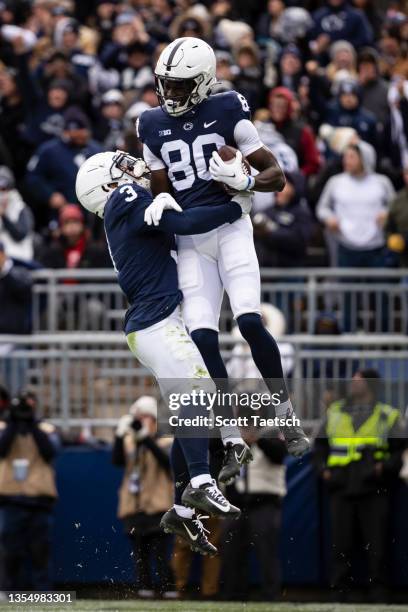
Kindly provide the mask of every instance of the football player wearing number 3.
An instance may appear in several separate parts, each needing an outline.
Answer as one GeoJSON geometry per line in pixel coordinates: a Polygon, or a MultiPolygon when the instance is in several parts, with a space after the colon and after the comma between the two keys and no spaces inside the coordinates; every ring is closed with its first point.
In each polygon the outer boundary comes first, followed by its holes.
{"type": "MultiPolygon", "coordinates": [[[[250,111],[246,99],[234,91],[211,96],[211,88],[215,84],[216,61],[213,49],[201,39],[189,37],[176,39],[163,50],[155,67],[156,87],[160,107],[146,111],[141,115],[137,128],[143,147],[144,158],[151,171],[151,189],[154,196],[169,191],[184,210],[199,206],[224,204],[232,199],[223,185],[243,195],[250,190],[268,192],[281,191],[285,184],[284,174],[272,153],[262,143],[256,129],[250,120],[250,111]],[[224,162],[217,152],[224,144],[238,148],[235,160],[224,162]],[[243,168],[242,155],[260,172],[255,177],[248,176],[243,168]]],[[[227,372],[219,351],[218,328],[223,291],[227,292],[233,313],[242,335],[249,345],[256,365],[272,393],[280,393],[280,404],[276,409],[276,416],[284,418],[295,417],[283,376],[280,355],[276,342],[263,325],[260,312],[260,272],[253,242],[252,224],[248,216],[199,236],[179,236],[177,240],[179,285],[183,293],[182,313],[186,325],[205,362],[211,377],[219,381],[227,379],[227,372]]],[[[224,463],[219,476],[219,481],[227,481],[239,472],[240,464],[250,458],[250,451],[241,438],[238,428],[220,428],[225,449],[224,463]]],[[[300,426],[282,426],[289,452],[300,457],[309,447],[309,441],[300,426]]]]}
{"type": "MultiPolygon", "coordinates": [[[[119,283],[130,305],[125,318],[125,333],[131,353],[155,375],[165,399],[178,387],[177,379],[182,379],[183,390],[203,388],[214,393],[214,387],[198,349],[187,333],[180,315],[181,294],[178,284],[176,264],[171,252],[175,249],[174,234],[191,234],[209,231],[226,223],[232,223],[250,211],[250,198],[236,202],[230,202],[215,209],[210,206],[193,208],[183,212],[170,194],[161,194],[153,200],[149,190],[148,170],[143,160],[134,158],[123,151],[98,153],[84,162],[77,173],[76,192],[78,199],[85,208],[103,219],[108,246],[119,283]]],[[[208,540],[201,519],[207,514],[230,517],[239,515],[239,509],[228,502],[211,477],[208,462],[208,427],[196,428],[196,438],[191,438],[189,429],[184,436],[181,426],[176,433],[170,456],[174,476],[175,492],[175,504],[162,518],[161,525],[165,531],[176,533],[186,539],[192,549],[204,554],[216,554],[216,549],[208,540]]],[[[180,417],[194,417],[198,409],[191,405],[183,404],[179,411],[180,417]]]]}

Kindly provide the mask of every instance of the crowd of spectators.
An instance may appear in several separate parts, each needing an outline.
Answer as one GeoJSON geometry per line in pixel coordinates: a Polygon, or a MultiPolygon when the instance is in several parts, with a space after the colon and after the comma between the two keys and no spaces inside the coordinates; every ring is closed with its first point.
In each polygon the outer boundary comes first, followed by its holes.
{"type": "Polygon", "coordinates": [[[216,49],[218,82],[214,92],[235,89],[246,96],[263,141],[270,147],[289,176],[288,186],[282,195],[258,194],[254,206],[255,238],[262,265],[292,267],[317,263],[309,257],[311,250],[320,253],[319,264],[380,267],[404,265],[407,255],[403,207],[407,198],[403,169],[408,165],[408,12],[405,0],[383,3],[370,0],[272,0],[250,4],[237,0],[60,0],[3,0],[0,4],[0,238],[7,256],[30,266],[33,261],[45,267],[110,266],[103,254],[104,238],[98,221],[83,217],[83,232],[78,232],[80,221],[73,181],[81,161],[99,151],[120,148],[140,156],[141,149],[135,131],[135,120],[143,111],[158,104],[154,84],[154,66],[161,49],[176,36],[197,36],[205,39],[216,49]],[[372,208],[366,205],[371,196],[376,202],[372,208]],[[95,256],[82,256],[90,250],[95,256]]]}
{"type": "MultiPolygon", "coordinates": [[[[77,203],[74,186],[77,169],[86,158],[100,151],[121,148],[139,156],[142,148],[136,136],[135,121],[144,110],[157,106],[153,70],[161,49],[177,36],[194,36],[206,39],[216,51],[218,83],[213,92],[235,89],[247,97],[254,121],[264,143],[274,152],[288,179],[281,194],[255,194],[253,220],[257,252],[262,266],[286,268],[318,264],[346,267],[405,267],[408,263],[408,3],[404,0],[377,1],[373,0],[267,0],[251,3],[239,0],[0,0],[0,304],[0,334],[30,332],[31,269],[39,267],[72,269],[111,267],[100,220],[88,217],[77,203]]],[[[282,489],[272,488],[266,478],[261,480],[261,489],[236,487],[237,499],[244,497],[244,515],[238,529],[246,538],[231,537],[225,550],[232,568],[227,585],[230,595],[236,592],[241,575],[232,561],[257,538],[257,556],[269,563],[276,552],[271,544],[266,552],[259,514],[267,507],[279,526],[282,489]]],[[[256,448],[258,464],[269,470],[272,462],[281,475],[284,451],[278,440],[273,449],[248,431],[248,440],[256,448]]],[[[130,436],[128,428],[115,441],[115,463],[128,466],[127,480],[135,488],[136,466],[126,464],[125,434],[130,436]]],[[[340,334],[334,317],[324,316],[316,324],[316,334],[340,334]]],[[[179,591],[187,579],[177,571],[185,566],[186,551],[179,548],[173,569],[179,591]]],[[[275,598],[280,578],[265,576],[264,598],[275,598]]],[[[131,526],[127,531],[138,551],[147,545],[131,526]]],[[[289,374],[293,362],[289,345],[286,350],[285,373],[289,374]]],[[[145,508],[131,508],[131,520],[139,519],[145,508]]],[[[131,433],[146,450],[147,438],[131,433]]],[[[214,594],[211,580],[205,582],[208,596],[214,594]]],[[[120,514],[128,528],[126,512],[120,514]]],[[[150,587],[148,576],[142,590],[150,587]]],[[[166,472],[166,459],[160,456],[166,472]]]]}

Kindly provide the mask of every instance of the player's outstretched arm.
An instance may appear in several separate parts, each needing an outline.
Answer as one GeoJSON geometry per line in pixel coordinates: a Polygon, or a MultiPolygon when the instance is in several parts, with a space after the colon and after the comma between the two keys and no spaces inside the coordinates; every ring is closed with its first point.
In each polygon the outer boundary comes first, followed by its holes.
{"type": "Polygon", "coordinates": [[[255,182],[252,188],[254,191],[267,192],[282,191],[286,182],[284,174],[275,157],[265,146],[263,146],[247,156],[248,161],[253,167],[259,171],[258,175],[254,177],[255,182]]]}
{"type": "Polygon", "coordinates": [[[165,211],[158,227],[165,231],[180,235],[189,235],[206,233],[226,223],[232,223],[237,220],[242,216],[242,210],[240,206],[237,202],[230,202],[230,203],[217,206],[202,206],[189,209],[179,213],[172,211],[165,211]]]}
{"type": "Polygon", "coordinates": [[[144,216],[146,224],[166,232],[182,235],[198,234],[210,231],[226,223],[232,223],[240,218],[242,214],[248,212],[249,209],[246,202],[239,203],[234,201],[229,203],[217,206],[201,206],[182,211],[170,194],[159,194],[153,201],[145,211],[144,216]]]}

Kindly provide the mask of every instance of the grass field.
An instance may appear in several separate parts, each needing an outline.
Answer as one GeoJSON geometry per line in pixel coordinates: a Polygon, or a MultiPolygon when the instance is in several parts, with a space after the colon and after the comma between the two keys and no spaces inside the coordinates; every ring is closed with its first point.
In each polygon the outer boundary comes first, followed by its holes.
{"type": "Polygon", "coordinates": [[[56,607],[52,606],[29,606],[23,607],[4,603],[0,604],[0,610],[29,611],[37,612],[41,611],[54,612],[60,611],[85,612],[117,612],[251,612],[383,612],[408,612],[408,605],[373,605],[351,604],[319,604],[309,603],[305,604],[285,603],[247,603],[199,602],[192,601],[174,602],[155,601],[151,602],[131,601],[115,601],[79,600],[74,604],[56,607]]]}

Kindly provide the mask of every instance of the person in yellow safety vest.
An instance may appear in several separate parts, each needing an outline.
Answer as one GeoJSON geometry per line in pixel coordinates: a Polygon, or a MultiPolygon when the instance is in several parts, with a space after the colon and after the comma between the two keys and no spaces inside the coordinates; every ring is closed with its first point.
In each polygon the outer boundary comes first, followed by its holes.
{"type": "Polygon", "coordinates": [[[331,585],[335,600],[348,601],[352,595],[351,590],[356,584],[352,562],[357,545],[360,540],[366,554],[369,595],[370,601],[383,601],[386,597],[386,563],[387,525],[390,495],[390,488],[401,467],[401,454],[405,444],[405,429],[399,410],[379,401],[381,382],[379,374],[375,369],[358,370],[351,381],[349,395],[343,399],[333,402],[329,407],[314,443],[314,463],[329,492],[332,548],[332,568],[331,585]],[[356,529],[360,537],[356,537],[356,529]]]}

